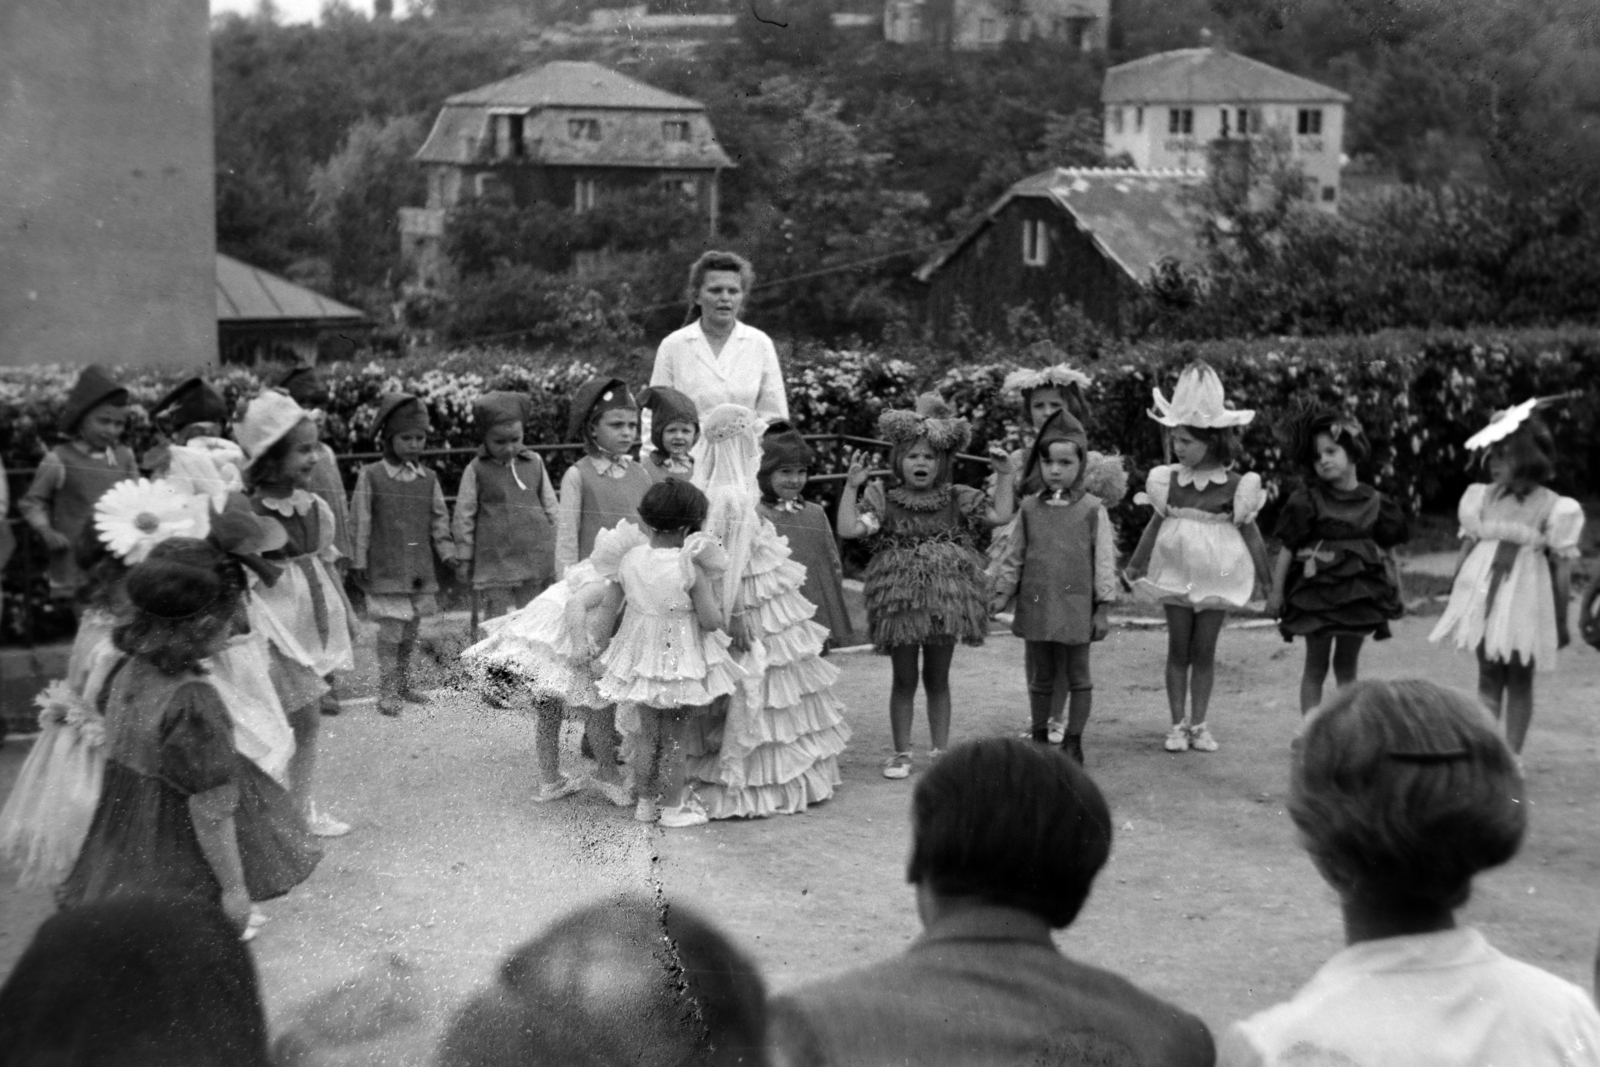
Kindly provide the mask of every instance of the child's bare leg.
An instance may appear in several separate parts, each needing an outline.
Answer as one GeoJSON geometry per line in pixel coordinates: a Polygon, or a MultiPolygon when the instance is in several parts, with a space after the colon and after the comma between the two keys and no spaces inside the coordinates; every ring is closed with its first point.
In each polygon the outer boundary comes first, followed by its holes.
{"type": "Polygon", "coordinates": [[[1090,644],[1065,646],[1063,681],[1070,700],[1067,717],[1066,734],[1070,737],[1082,736],[1092,712],[1093,686],[1090,670],[1090,644]]]}
{"type": "Polygon", "coordinates": [[[1336,683],[1340,688],[1351,684],[1357,680],[1360,654],[1365,638],[1359,634],[1342,634],[1336,637],[1332,663],[1336,683]]]}
{"type": "Polygon", "coordinates": [[[1208,610],[1195,613],[1191,647],[1191,688],[1192,724],[1196,726],[1205,723],[1214,682],[1216,645],[1226,616],[1223,610],[1208,610]]]}
{"type": "Polygon", "coordinates": [[[610,783],[620,782],[622,777],[617,768],[617,757],[615,721],[615,707],[584,709],[584,729],[596,762],[595,780],[610,783]]]}
{"type": "Polygon", "coordinates": [[[1300,686],[1300,705],[1303,716],[1320,704],[1330,665],[1330,661],[1335,640],[1332,634],[1314,633],[1305,636],[1305,661],[1300,686]]]}
{"type": "Polygon", "coordinates": [[[1191,646],[1195,617],[1194,611],[1186,606],[1164,605],[1168,628],[1168,655],[1166,665],[1166,686],[1171,720],[1174,725],[1184,722],[1188,695],[1191,646]]]}
{"type": "Polygon", "coordinates": [[[661,712],[660,769],[659,773],[661,794],[670,805],[681,805],[685,798],[686,769],[683,736],[686,724],[686,715],[682,708],[661,712]]]}
{"type": "Polygon", "coordinates": [[[1498,722],[1501,717],[1501,703],[1506,684],[1506,666],[1502,661],[1487,659],[1481,644],[1477,652],[1479,669],[1478,692],[1480,700],[1498,722]]]}
{"type": "Polygon", "coordinates": [[[951,700],[949,686],[949,673],[955,649],[954,641],[924,644],[922,675],[926,698],[932,749],[941,750],[947,748],[951,719],[951,700]]]}
{"type": "Polygon", "coordinates": [[[661,712],[650,708],[640,708],[640,729],[638,740],[636,778],[636,791],[640,800],[656,801],[661,794],[662,731],[661,712]]]}
{"type": "Polygon", "coordinates": [[[1533,692],[1534,684],[1533,663],[1524,663],[1518,656],[1505,665],[1506,740],[1514,753],[1520,755],[1530,726],[1533,712],[1533,692]]]}
{"type": "Polygon", "coordinates": [[[559,762],[560,736],[564,716],[560,706],[542,703],[536,707],[536,752],[541,783],[555,786],[560,780],[559,762]]]}
{"type": "Polygon", "coordinates": [[[909,752],[915,695],[918,681],[918,668],[921,645],[898,645],[890,650],[892,673],[892,685],[890,699],[890,711],[892,742],[895,753],[909,752]]]}
{"type": "Polygon", "coordinates": [[[320,701],[295,709],[287,716],[295,742],[295,750],[290,758],[286,774],[290,793],[305,818],[310,819],[312,812],[313,786],[317,757],[317,743],[320,730],[320,701]]]}

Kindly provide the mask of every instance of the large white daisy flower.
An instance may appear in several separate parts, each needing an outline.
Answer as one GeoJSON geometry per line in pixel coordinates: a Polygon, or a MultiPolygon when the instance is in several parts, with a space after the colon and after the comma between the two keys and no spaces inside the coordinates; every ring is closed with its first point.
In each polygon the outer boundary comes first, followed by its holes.
{"type": "Polygon", "coordinates": [[[156,544],[173,536],[204,538],[209,532],[209,515],[205,509],[206,498],[184,495],[168,484],[142,479],[120,483],[102,495],[95,507],[95,526],[103,545],[130,566],[142,562],[156,544]]]}

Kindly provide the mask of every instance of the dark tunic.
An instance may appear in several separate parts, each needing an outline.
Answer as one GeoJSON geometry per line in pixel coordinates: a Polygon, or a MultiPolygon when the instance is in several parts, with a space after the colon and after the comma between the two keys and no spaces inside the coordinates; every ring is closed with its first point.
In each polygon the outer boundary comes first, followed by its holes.
{"type": "Polygon", "coordinates": [[[639,503],[655,483],[643,464],[631,462],[622,478],[607,477],[596,473],[591,458],[585,457],[576,464],[581,478],[582,500],[578,534],[579,538],[578,560],[586,559],[592,554],[595,537],[599,532],[613,528],[622,520],[637,521],[639,503]]]}
{"type": "Polygon", "coordinates": [[[1091,642],[1095,580],[1094,551],[1100,501],[1085,493],[1074,502],[1053,504],[1034,496],[1024,500],[1019,513],[1020,531],[1025,547],[1011,632],[1029,641],[1044,641],[1075,645],[1091,642]]]}
{"type": "Polygon", "coordinates": [[[535,584],[540,590],[550,582],[554,571],[554,527],[544,507],[541,491],[546,476],[542,461],[531,451],[512,458],[522,485],[513,476],[511,466],[480,456],[473,460],[478,495],[473,540],[473,585],[478,588],[535,584]]]}
{"type": "MultiPolygon", "coordinates": [[[[67,443],[55,447],[52,452],[64,468],[64,479],[49,500],[49,525],[76,546],[84,529],[92,523],[95,505],[105,492],[121,482],[139,476],[134,454],[127,447],[115,446],[112,450],[113,461],[109,462],[101,455],[87,454],[75,445],[67,443]]],[[[69,547],[49,554],[48,577],[53,586],[62,590],[75,590],[83,579],[77,564],[74,549],[69,547]]]]}
{"type": "Polygon", "coordinates": [[[371,488],[371,531],[368,549],[365,587],[368,593],[383,595],[437,594],[439,587],[435,569],[432,530],[434,519],[434,500],[438,479],[431,469],[423,468],[419,477],[403,481],[390,476],[384,463],[380,461],[368,465],[363,472],[371,488]]]}
{"type": "Polygon", "coordinates": [[[188,804],[190,797],[229,786],[236,796],[235,830],[247,890],[254,901],[278,897],[308,877],[322,856],[285,790],[234,750],[231,721],[215,689],[200,674],[166,675],[142,658],[130,657],[118,666],[104,698],[107,761],[99,801],[80,856],[57,896],[63,907],[124,895],[158,895],[218,904],[222,890],[195,834],[188,804]]]}
{"type": "Polygon", "coordinates": [[[792,557],[806,568],[807,575],[799,593],[818,608],[814,620],[828,628],[831,642],[835,647],[846,645],[853,639],[853,630],[844,599],[842,564],[833,526],[822,507],[812,502],[805,502],[799,511],[785,511],[762,501],[758,506],[759,514],[772,522],[778,533],[786,538],[792,557]]]}
{"type": "Polygon", "coordinates": [[[1282,508],[1274,534],[1295,555],[1286,580],[1280,630],[1286,640],[1312,634],[1371,635],[1380,640],[1390,637],[1389,621],[1404,615],[1394,569],[1386,550],[1409,538],[1407,519],[1394,501],[1364,483],[1347,492],[1319,481],[1296,489],[1282,508]]]}

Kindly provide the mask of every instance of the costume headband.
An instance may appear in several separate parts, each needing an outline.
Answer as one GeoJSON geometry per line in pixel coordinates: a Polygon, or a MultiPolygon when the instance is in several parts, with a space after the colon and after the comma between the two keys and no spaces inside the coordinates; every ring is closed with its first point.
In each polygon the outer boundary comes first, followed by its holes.
{"type": "Polygon", "coordinates": [[[1578,392],[1533,398],[1495,413],[1488,425],[1470,437],[1464,446],[1469,450],[1484,449],[1510,436],[1518,430],[1537,409],[1580,396],[1578,392]]]}
{"type": "Polygon", "coordinates": [[[955,415],[949,404],[936,394],[928,393],[918,397],[914,410],[896,410],[883,412],[878,419],[878,434],[892,445],[910,445],[925,437],[936,451],[959,452],[971,442],[971,427],[966,419],[955,415]]]}

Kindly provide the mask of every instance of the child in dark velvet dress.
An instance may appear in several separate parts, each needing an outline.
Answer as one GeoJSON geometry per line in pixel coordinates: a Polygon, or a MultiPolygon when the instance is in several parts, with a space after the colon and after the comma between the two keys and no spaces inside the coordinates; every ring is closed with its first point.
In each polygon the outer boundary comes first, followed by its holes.
{"type": "Polygon", "coordinates": [[[1281,511],[1274,535],[1283,543],[1275,561],[1267,611],[1278,618],[1284,639],[1305,638],[1306,659],[1299,692],[1302,714],[1320,704],[1331,660],[1338,687],[1356,681],[1360,648],[1368,635],[1380,641],[1391,637],[1389,622],[1404,614],[1396,573],[1387,550],[1409,538],[1407,519],[1393,500],[1357,479],[1357,464],[1369,457],[1370,444],[1355,418],[1329,409],[1301,413],[1284,427],[1290,454],[1315,476],[1294,490],[1281,511]]]}
{"type": "Polygon", "coordinates": [[[1028,464],[1039,472],[1043,489],[1024,498],[1007,550],[997,565],[992,607],[999,612],[1015,596],[1012,630],[1027,643],[1026,667],[1033,741],[1047,742],[1050,722],[1068,710],[1063,747],[1077,762],[1083,762],[1081,737],[1091,713],[1092,683],[1089,666],[1090,642],[1103,640],[1109,633],[1108,610],[1117,593],[1115,534],[1103,503],[1083,488],[1087,468],[1088,440],[1081,424],[1065,409],[1050,416],[1041,429],[1028,464]]]}
{"type": "Polygon", "coordinates": [[[242,931],[249,919],[252,901],[280,897],[308,877],[321,856],[286,791],[235,750],[229,713],[199,664],[222,650],[242,615],[245,582],[241,565],[207,542],[175,537],[156,546],[126,577],[129,612],[114,634],[117,646],[127,656],[116,667],[102,695],[107,760],[99,802],[84,847],[57,896],[63,908],[118,896],[155,895],[220,905],[242,931]]]}
{"type": "Polygon", "coordinates": [[[827,647],[839,647],[852,641],[852,628],[844,600],[842,563],[832,523],[821,506],[801,498],[813,458],[811,447],[790,423],[779,421],[769,426],[762,440],[762,457],[757,480],[761,495],[757,510],[787,541],[793,558],[806,568],[806,577],[799,593],[818,609],[813,620],[828,628],[827,647]]]}

